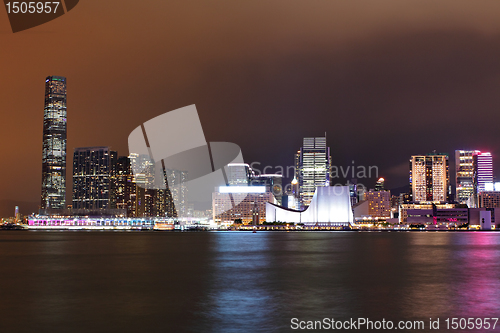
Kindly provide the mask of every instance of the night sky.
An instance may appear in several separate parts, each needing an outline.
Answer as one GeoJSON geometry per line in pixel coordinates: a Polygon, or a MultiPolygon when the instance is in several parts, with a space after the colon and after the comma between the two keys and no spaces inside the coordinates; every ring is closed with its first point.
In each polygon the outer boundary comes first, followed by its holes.
{"type": "MultiPolygon", "coordinates": [[[[68,177],[72,169],[72,154],[75,147],[109,145],[121,155],[128,155],[127,139],[130,132],[144,122],[162,113],[196,103],[207,141],[226,141],[238,144],[247,163],[258,161],[264,166],[293,165],[293,153],[300,147],[303,137],[327,135],[334,165],[346,167],[352,165],[377,166],[389,189],[407,185],[409,156],[437,151],[449,153],[452,167],[455,149],[477,149],[495,153],[496,176],[500,170],[498,132],[500,121],[500,1],[320,0],[199,0],[179,1],[85,0],[64,16],[41,26],[12,34],[5,9],[0,9],[0,66],[1,155],[0,215],[13,215],[12,202],[20,203],[22,213],[28,213],[39,205],[41,177],[42,127],[45,77],[51,75],[66,76],[68,84],[68,177]]],[[[359,182],[373,187],[376,176],[359,182]]]]}

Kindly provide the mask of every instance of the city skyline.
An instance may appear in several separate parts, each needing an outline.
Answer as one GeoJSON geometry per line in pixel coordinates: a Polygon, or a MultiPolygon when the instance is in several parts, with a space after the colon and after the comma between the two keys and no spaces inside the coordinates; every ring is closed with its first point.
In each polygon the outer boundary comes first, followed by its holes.
{"type": "MultiPolygon", "coordinates": [[[[438,153],[434,153],[418,156],[414,156],[410,159],[409,178],[409,192],[413,192],[413,202],[422,202],[426,201],[447,202],[452,191],[449,173],[448,154],[438,153]],[[423,161],[430,158],[432,165],[431,172],[434,178],[435,169],[434,166],[435,163],[434,158],[446,157],[446,164],[442,160],[438,163],[445,168],[439,172],[439,177],[445,176],[441,182],[443,187],[440,191],[439,198],[432,195],[434,184],[430,183],[431,192],[427,196],[415,198],[415,184],[412,188],[412,182],[415,183],[415,163],[419,158],[423,161]]],[[[72,180],[68,180],[63,177],[62,183],[73,183],[72,198],[68,201],[73,203],[72,207],[77,209],[106,208],[110,208],[111,198],[111,184],[106,185],[102,185],[105,193],[105,198],[96,198],[97,202],[89,203],[92,193],[83,193],[79,186],[74,184],[79,184],[80,170],[90,169],[95,168],[100,169],[105,166],[108,174],[106,179],[110,180],[112,176],[112,172],[111,165],[115,163],[119,154],[115,151],[111,151],[109,146],[99,146],[97,147],[78,147],[74,148],[73,168],[72,180]],[[79,161],[81,156],[85,160],[94,156],[94,151],[101,153],[104,148],[104,154],[107,159],[107,163],[101,163],[102,156],[98,157],[96,161],[79,161]],[[83,200],[89,204],[88,207],[79,202],[83,200]],[[100,203],[103,199],[106,203],[104,204],[100,203]]],[[[56,148],[64,151],[56,154],[64,158],[58,162],[64,167],[58,167],[58,173],[61,168],[64,174],[66,161],[66,123],[67,119],[66,104],[66,78],[59,76],[48,76],[46,79],[45,100],[43,150],[44,156],[48,155],[48,148],[56,148]],[[48,121],[54,118],[60,119],[64,124],[61,137],[60,130],[54,132],[48,121]],[[57,144],[48,145],[49,138],[51,143],[55,139],[59,140],[57,144]],[[50,116],[53,112],[58,117],[50,116]]],[[[322,165],[326,163],[325,170],[330,169],[330,174],[326,173],[323,178],[326,180],[320,183],[330,184],[336,180],[330,178],[332,171],[330,168],[336,165],[332,161],[328,144],[325,133],[324,137],[303,138],[303,144],[300,150],[294,156],[295,168],[298,164],[297,172],[287,178],[294,178],[298,175],[300,179],[311,178],[316,184],[315,176],[307,176],[308,173],[304,171],[304,166],[316,168],[317,161],[322,165]],[[314,155],[311,161],[306,162],[307,155],[314,155]],[[318,161],[316,157],[318,151],[321,155],[318,161]]],[[[462,150],[455,150],[456,164],[461,163],[459,156],[464,154],[469,155],[474,166],[471,170],[466,170],[472,172],[472,182],[474,186],[473,192],[476,194],[484,190],[484,184],[488,182],[492,183],[494,179],[493,173],[493,165],[491,153],[477,150],[466,151],[462,150]]],[[[60,208],[64,208],[63,204],[56,207],[44,206],[43,198],[40,209],[60,208]]],[[[42,199],[48,191],[47,186],[42,181],[42,199]]],[[[43,169],[43,175],[47,173],[48,168],[44,157],[43,169]]],[[[300,201],[307,207],[308,198],[303,197],[300,201]]],[[[384,178],[379,178],[374,187],[380,186],[380,181],[385,182],[384,178]]],[[[457,192],[453,191],[457,196],[455,200],[461,203],[457,187],[457,192]]],[[[56,184],[55,188],[61,193],[60,185],[56,184]]],[[[455,173],[456,178],[458,184],[459,173],[455,173]]],[[[130,158],[130,156],[121,156],[121,158],[130,158]]],[[[349,181],[349,175],[343,179],[349,181]]],[[[425,167],[426,162],[422,162],[422,167],[425,167]]],[[[422,184],[426,183],[424,175],[422,184]]],[[[311,198],[314,191],[310,190],[311,198]]],[[[313,186],[319,186],[319,183],[313,186]]],[[[65,188],[61,191],[65,192],[65,188]]],[[[285,186],[288,184],[281,184],[285,186]]],[[[305,191],[301,189],[300,192],[305,191]]]]}
{"type": "MultiPolygon", "coordinates": [[[[448,2],[419,4],[419,14],[413,11],[412,3],[386,2],[368,10],[353,4],[295,4],[283,9],[279,1],[270,2],[267,13],[259,12],[257,4],[227,5],[221,13],[203,2],[196,2],[197,8],[214,15],[197,15],[185,4],[176,4],[166,10],[168,18],[138,14],[130,1],[121,1],[125,16],[108,15],[111,7],[95,17],[85,36],[80,35],[81,24],[98,11],[95,4],[87,4],[56,20],[24,32],[11,34],[7,19],[0,26],[6,46],[0,52],[8,64],[0,93],[0,109],[4,110],[4,135],[11,140],[3,140],[2,152],[15,162],[0,165],[0,172],[5,175],[0,199],[20,202],[21,212],[26,213],[25,203],[39,202],[40,168],[32,168],[41,161],[42,107],[40,81],[48,75],[68,76],[68,152],[77,147],[106,145],[127,156],[127,136],[134,127],[164,112],[195,103],[204,124],[207,140],[235,142],[242,148],[246,163],[257,161],[269,166],[294,165],[290,157],[301,144],[303,137],[317,137],[327,132],[333,165],[349,166],[354,159],[357,165],[377,165],[389,189],[408,185],[408,156],[434,151],[452,153],[457,149],[475,149],[499,155],[495,132],[500,100],[496,93],[498,66],[500,24],[494,14],[500,5],[486,2],[481,5],[448,2]],[[53,52],[46,52],[43,36],[59,33],[58,45],[67,55],[53,62],[53,52]],[[121,39],[102,38],[103,30],[112,33],[113,29],[124,29],[121,39]],[[199,22],[197,26],[186,28],[183,22],[194,14],[199,22]],[[456,129],[458,134],[446,135],[443,126],[456,129]],[[262,24],[257,28],[252,24],[258,16],[262,24]],[[298,25],[289,17],[295,17],[305,24],[298,25]],[[132,23],[123,17],[137,17],[132,23]]],[[[500,170],[497,162],[495,175],[500,170]]],[[[66,161],[71,165],[72,156],[66,161]]],[[[144,8],[151,9],[149,2],[144,8]]]]}
{"type": "Polygon", "coordinates": [[[6,0],[0,24],[2,79],[0,86],[1,137],[0,234],[2,332],[282,332],[335,330],[440,332],[446,330],[493,331],[500,326],[500,232],[500,144],[497,126],[500,121],[500,1],[414,0],[341,1],[275,0],[257,1],[211,0],[172,1],[136,0],[21,2],[6,0]]]}
{"type": "MultiPolygon", "coordinates": [[[[242,161],[224,166],[225,181],[212,191],[212,210],[196,210],[195,203],[188,200],[188,171],[165,169],[165,159],[161,160],[163,186],[157,187],[155,162],[147,155],[131,152],[129,156],[119,156],[107,146],[74,148],[72,205],[63,210],[65,175],[66,137],[66,77],[51,76],[46,78],[43,147],[43,170],[42,194],[41,219],[30,217],[28,223],[33,227],[61,227],[60,215],[72,216],[89,214],[117,218],[114,223],[133,228],[140,218],[202,219],[206,222],[212,214],[211,223],[230,228],[233,223],[259,225],[272,219],[274,223],[312,223],[312,227],[321,222],[325,228],[331,228],[333,223],[367,225],[383,221],[390,224],[410,223],[413,228],[419,228],[419,221],[432,226],[435,221],[448,228],[462,228],[464,219],[485,230],[490,230],[493,222],[497,221],[500,183],[493,183],[493,157],[490,152],[455,150],[456,197],[453,194],[449,171],[449,154],[435,152],[411,156],[409,167],[409,190],[402,196],[385,190],[385,178],[378,178],[374,189],[369,190],[352,175],[352,182],[340,187],[334,186],[332,161],[326,137],[305,137],[301,148],[294,155],[293,182],[283,186],[283,174],[263,174],[242,161]],[[332,195],[342,189],[340,196],[332,195]]],[[[108,222],[90,217],[90,220],[64,220],[63,225],[70,227],[90,226],[106,228],[108,222]]],[[[175,120],[179,112],[197,113],[195,105],[162,116],[175,120]]],[[[171,128],[170,138],[175,138],[184,133],[163,118],[162,124],[171,128]]],[[[186,131],[189,122],[175,123],[186,131]]],[[[19,220],[20,214],[16,205],[15,220],[19,220]]]]}

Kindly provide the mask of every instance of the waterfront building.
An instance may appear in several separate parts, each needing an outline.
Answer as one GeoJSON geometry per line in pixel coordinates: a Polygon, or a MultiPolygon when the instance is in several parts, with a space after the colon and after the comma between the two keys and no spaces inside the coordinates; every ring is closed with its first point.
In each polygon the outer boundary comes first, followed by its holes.
{"type": "Polygon", "coordinates": [[[448,154],[434,154],[412,156],[410,160],[410,187],[412,194],[412,199],[414,203],[427,202],[448,202],[450,193],[449,180],[449,175],[448,154]]]}
{"type": "Polygon", "coordinates": [[[49,216],[37,215],[28,217],[28,229],[57,230],[94,230],[98,229],[105,230],[171,230],[177,229],[181,230],[196,229],[217,229],[216,225],[212,223],[206,218],[181,218],[159,217],[133,217],[101,216],[97,217],[81,216],[68,216],[64,215],[56,216],[49,216]]]}
{"type": "Polygon", "coordinates": [[[380,218],[386,218],[390,217],[391,207],[391,195],[390,191],[379,190],[377,191],[371,190],[365,193],[365,200],[368,201],[368,215],[373,218],[377,217],[380,218]]]}
{"type": "Polygon", "coordinates": [[[109,150],[109,147],[84,147],[80,148],[75,148],[73,159],[73,198],[72,205],[73,209],[102,209],[113,208],[113,204],[111,192],[111,185],[112,171],[117,158],[117,152],[109,150]]]}
{"type": "Polygon", "coordinates": [[[212,203],[213,218],[216,223],[226,225],[230,225],[234,223],[251,224],[260,224],[266,221],[266,203],[271,202],[276,203],[277,201],[271,191],[269,191],[267,186],[236,186],[219,186],[213,194],[212,203]]]}
{"type": "Polygon", "coordinates": [[[495,208],[491,209],[483,208],[469,208],[469,229],[484,230],[490,230],[495,227],[494,221],[497,220],[498,222],[500,215],[500,209],[495,208]]]}
{"type": "Polygon", "coordinates": [[[427,202],[428,203],[403,203],[399,205],[399,222],[405,225],[408,221],[408,210],[432,210],[434,207],[438,209],[447,209],[460,208],[460,205],[456,204],[449,203],[435,204],[427,202]]]}
{"type": "Polygon", "coordinates": [[[301,203],[304,207],[309,206],[313,196],[317,187],[326,186],[330,186],[330,177],[331,163],[330,150],[326,142],[326,137],[311,137],[303,139],[303,145],[300,150],[299,161],[299,194],[301,203]]]}
{"type": "Polygon", "coordinates": [[[289,209],[282,207],[270,202],[266,203],[266,221],[271,222],[282,222],[298,224],[303,224],[306,226],[345,227],[353,224],[353,212],[352,212],[349,186],[318,186],[309,205],[305,210],[301,211],[289,209]]]}
{"type": "Polygon", "coordinates": [[[462,226],[468,222],[469,217],[468,212],[469,212],[468,208],[460,207],[438,207],[435,205],[428,205],[430,206],[411,209],[407,209],[406,214],[407,224],[423,224],[440,226],[453,227],[462,226]]]}
{"type": "Polygon", "coordinates": [[[41,209],[61,209],[65,208],[66,200],[66,154],[67,132],[66,81],[66,77],[54,76],[48,76],[45,81],[45,96],[43,126],[42,174],[41,205],[41,209]]]}

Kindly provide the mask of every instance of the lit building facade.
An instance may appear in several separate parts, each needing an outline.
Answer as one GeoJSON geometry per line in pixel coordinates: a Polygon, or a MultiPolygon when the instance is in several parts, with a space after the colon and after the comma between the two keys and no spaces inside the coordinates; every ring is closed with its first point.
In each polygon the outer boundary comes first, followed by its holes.
{"type": "Polygon", "coordinates": [[[48,76],[45,82],[45,96],[43,128],[42,172],[41,209],[64,209],[66,202],[66,153],[67,131],[66,83],[66,78],[58,76],[48,76]]]}
{"type": "Polygon", "coordinates": [[[457,208],[457,204],[445,203],[441,204],[423,203],[422,204],[418,203],[403,203],[399,205],[399,222],[404,224],[408,223],[408,216],[409,216],[408,212],[416,210],[433,210],[433,206],[437,209],[452,209],[457,208]]]}
{"type": "Polygon", "coordinates": [[[427,208],[411,209],[407,209],[407,224],[419,224],[439,226],[457,227],[468,223],[469,217],[469,208],[453,207],[439,208],[435,205],[431,205],[427,208]]]}
{"type": "Polygon", "coordinates": [[[412,198],[413,202],[445,202],[449,200],[450,189],[449,186],[449,175],[448,154],[429,154],[427,155],[420,155],[412,156],[410,160],[410,188],[412,192],[412,198]]]}
{"type": "Polygon", "coordinates": [[[478,194],[478,208],[500,208],[500,190],[495,190],[491,191],[484,191],[478,194]]]}
{"type": "Polygon", "coordinates": [[[456,150],[455,153],[456,179],[456,198],[457,202],[464,204],[468,204],[473,196],[474,194],[474,186],[475,182],[474,178],[475,170],[474,161],[474,157],[480,152],[476,150],[456,150]]]}
{"type": "Polygon", "coordinates": [[[485,183],[493,183],[493,158],[490,152],[478,152],[474,157],[474,167],[475,175],[474,173],[475,187],[475,193],[477,194],[485,190],[485,183]]]}
{"type": "Polygon", "coordinates": [[[385,191],[381,190],[377,191],[370,190],[364,194],[366,202],[368,200],[368,215],[372,217],[390,217],[391,207],[391,195],[390,191],[385,191]]]}
{"type": "Polygon", "coordinates": [[[128,217],[137,216],[137,187],[132,170],[131,169],[130,158],[126,156],[120,156],[117,160],[112,171],[112,184],[111,198],[114,208],[126,210],[128,217]]]}
{"type": "Polygon", "coordinates": [[[303,224],[306,226],[344,227],[351,226],[354,219],[351,204],[349,186],[318,186],[309,205],[305,210],[301,211],[284,208],[270,202],[266,203],[266,221],[271,222],[282,222],[298,224],[303,224]]]}
{"type": "Polygon", "coordinates": [[[83,148],[75,148],[73,159],[73,209],[102,209],[113,208],[112,193],[112,171],[117,158],[117,153],[114,151],[110,151],[109,147],[85,147],[83,148]]]}
{"type": "Polygon", "coordinates": [[[317,187],[330,185],[330,175],[331,163],[330,150],[326,143],[326,137],[303,138],[303,145],[300,151],[299,161],[299,193],[302,206],[309,206],[313,196],[317,187]]]}
{"type": "Polygon", "coordinates": [[[268,191],[266,186],[221,186],[213,193],[212,204],[213,218],[216,223],[221,224],[230,225],[237,221],[241,221],[242,224],[251,224],[256,225],[266,221],[266,202],[277,203],[272,192],[268,191]]]}

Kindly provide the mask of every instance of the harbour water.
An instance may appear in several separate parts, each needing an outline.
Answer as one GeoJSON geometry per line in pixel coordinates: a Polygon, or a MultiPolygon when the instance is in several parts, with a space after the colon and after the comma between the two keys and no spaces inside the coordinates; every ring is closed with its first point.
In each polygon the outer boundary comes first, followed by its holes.
{"type": "MultiPolygon", "coordinates": [[[[425,332],[446,331],[446,318],[500,318],[500,232],[214,232],[2,231],[0,235],[0,332],[295,332],[291,321],[321,321],[325,318],[345,321],[354,318],[366,318],[373,321],[388,320],[395,322],[422,320],[426,326],[422,329],[406,331],[425,332]],[[440,319],[440,330],[430,330],[429,319],[440,319]]],[[[500,330],[499,322],[495,330],[474,328],[454,332],[494,332],[500,330]]],[[[385,331],[358,329],[359,332],[385,331]]]]}

